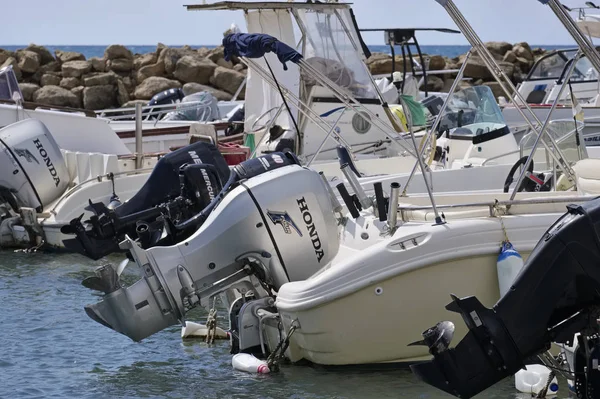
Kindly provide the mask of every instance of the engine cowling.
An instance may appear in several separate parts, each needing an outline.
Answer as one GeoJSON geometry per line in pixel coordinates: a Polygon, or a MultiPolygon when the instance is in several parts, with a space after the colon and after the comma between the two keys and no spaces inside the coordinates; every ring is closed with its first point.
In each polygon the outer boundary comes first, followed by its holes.
{"type": "Polygon", "coordinates": [[[27,119],[7,126],[0,130],[0,172],[0,185],[11,191],[17,199],[19,206],[32,207],[41,212],[43,208],[61,196],[67,188],[69,183],[69,176],[67,168],[59,147],[48,129],[41,121],[34,119],[27,119]]]}

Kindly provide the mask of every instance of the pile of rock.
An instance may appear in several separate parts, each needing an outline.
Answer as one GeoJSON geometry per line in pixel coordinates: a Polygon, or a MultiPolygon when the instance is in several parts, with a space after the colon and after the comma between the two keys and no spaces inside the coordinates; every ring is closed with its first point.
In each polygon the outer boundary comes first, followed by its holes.
{"type": "MultiPolygon", "coordinates": [[[[12,52],[0,49],[0,68],[11,64],[18,78],[25,100],[55,106],[63,106],[93,110],[127,106],[138,100],[146,102],[155,94],[170,88],[182,88],[186,95],[200,91],[210,91],[218,100],[230,100],[243,81],[247,72],[244,65],[238,62],[225,61],[222,47],[210,50],[206,48],[194,49],[188,46],[180,48],[171,48],[159,43],[155,52],[146,54],[134,54],[123,45],[112,45],[107,47],[102,58],[94,57],[87,60],[83,54],[56,50],[54,56],[44,47],[31,44],[26,48],[12,52]]],[[[237,98],[244,99],[244,90],[237,98]]]]}
{"type": "MultiPolygon", "coordinates": [[[[547,53],[542,49],[533,49],[526,43],[511,44],[506,42],[487,42],[486,47],[498,62],[499,66],[515,84],[521,82],[531,69],[537,59],[547,53]]],[[[475,54],[467,61],[464,76],[470,80],[461,83],[461,85],[489,85],[496,96],[504,95],[499,86],[479,56],[475,54]]],[[[429,70],[459,69],[465,61],[466,54],[452,59],[437,55],[429,57],[429,70]]],[[[382,53],[376,53],[369,58],[368,63],[372,74],[388,74],[392,72],[392,57],[382,53]]],[[[446,74],[442,75],[428,75],[428,90],[433,91],[448,91],[457,74],[446,74]]],[[[397,71],[402,71],[404,67],[404,60],[402,56],[395,56],[395,67],[397,71]]],[[[407,69],[410,70],[410,65],[407,58],[407,69]]]]}
{"type": "MultiPolygon", "coordinates": [[[[64,106],[94,110],[130,105],[139,100],[146,102],[155,94],[170,88],[182,88],[186,95],[200,91],[210,91],[218,100],[230,100],[241,84],[247,72],[244,65],[235,60],[225,61],[223,47],[193,49],[189,46],[171,48],[159,43],[155,52],[144,54],[134,54],[123,45],[112,45],[107,47],[102,58],[94,57],[88,60],[80,53],[56,50],[54,56],[44,47],[32,44],[15,52],[0,49],[0,67],[12,65],[18,78],[25,100],[56,106],[64,106]]],[[[542,49],[533,49],[526,43],[511,44],[504,42],[488,42],[486,46],[515,84],[522,80],[537,59],[545,53],[542,49]]],[[[470,79],[460,85],[489,85],[496,96],[504,95],[479,57],[475,55],[467,61],[465,77],[470,79]]],[[[372,74],[388,74],[392,72],[392,60],[390,55],[375,52],[367,61],[372,74]]],[[[437,55],[429,57],[429,70],[459,69],[465,61],[465,54],[452,59],[437,55]]],[[[448,91],[456,74],[430,75],[428,79],[428,91],[448,91]]],[[[402,56],[395,56],[395,70],[402,71],[405,63],[402,56]]],[[[238,98],[244,99],[243,90],[238,98]]]]}

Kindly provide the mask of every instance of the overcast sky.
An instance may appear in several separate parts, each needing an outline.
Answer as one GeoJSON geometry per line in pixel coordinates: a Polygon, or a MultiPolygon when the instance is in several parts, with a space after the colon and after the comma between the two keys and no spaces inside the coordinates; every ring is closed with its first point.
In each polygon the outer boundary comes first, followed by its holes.
{"type": "MultiPolygon", "coordinates": [[[[241,27],[246,28],[242,12],[236,11],[213,11],[191,12],[185,10],[184,4],[202,3],[202,0],[78,0],[33,0],[19,1],[3,0],[10,1],[10,7],[3,10],[10,12],[14,17],[3,16],[0,26],[0,44],[11,45],[33,43],[51,45],[96,45],[117,43],[131,45],[153,45],[160,41],[168,45],[180,44],[201,45],[219,44],[223,33],[234,21],[241,27]]],[[[484,41],[499,40],[511,42],[527,41],[531,44],[573,44],[571,38],[548,7],[542,5],[536,0],[455,0],[455,4],[463,13],[484,41]]],[[[359,26],[363,28],[406,27],[440,27],[455,28],[454,24],[443,8],[433,0],[355,0],[353,6],[359,26]]],[[[421,44],[467,44],[463,36],[436,33],[424,33],[419,36],[421,44]]],[[[366,44],[383,44],[382,33],[364,34],[366,44]]],[[[580,6],[577,2],[565,0],[567,6],[580,6]]]]}

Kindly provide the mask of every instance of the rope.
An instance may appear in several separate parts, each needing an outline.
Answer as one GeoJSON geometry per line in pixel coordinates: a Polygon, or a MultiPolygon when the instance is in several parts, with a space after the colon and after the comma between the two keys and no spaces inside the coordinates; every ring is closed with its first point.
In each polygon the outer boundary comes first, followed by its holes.
{"type": "Polygon", "coordinates": [[[276,348],[271,353],[267,359],[267,364],[270,370],[273,372],[279,371],[279,363],[284,357],[285,352],[289,346],[290,339],[298,327],[297,327],[293,321],[287,334],[285,339],[280,340],[276,348]]]}
{"type": "Polygon", "coordinates": [[[217,311],[215,307],[216,297],[213,302],[213,307],[209,311],[209,316],[208,314],[206,325],[207,325],[207,329],[206,344],[213,344],[215,340],[217,324],[217,311]]]}
{"type": "Polygon", "coordinates": [[[553,370],[551,370],[548,377],[545,387],[537,394],[536,398],[545,398],[547,394],[547,391],[551,383],[555,376],[555,371],[553,370]]]}
{"type": "Polygon", "coordinates": [[[493,207],[495,216],[499,218],[504,236],[504,241],[502,242],[510,242],[509,237],[508,239],[507,231],[504,224],[502,217],[503,216],[499,213],[502,212],[505,216],[507,213],[506,208],[502,208],[498,203],[498,202],[497,198],[493,207]]]}

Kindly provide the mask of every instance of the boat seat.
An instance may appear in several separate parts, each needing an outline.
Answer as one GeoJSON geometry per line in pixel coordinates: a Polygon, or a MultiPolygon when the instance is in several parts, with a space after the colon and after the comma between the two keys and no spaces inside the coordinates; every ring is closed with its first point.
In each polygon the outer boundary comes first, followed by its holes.
{"type": "Polygon", "coordinates": [[[600,159],[595,159],[587,158],[577,162],[573,167],[576,177],[576,183],[578,192],[582,195],[600,195],[600,159]]]}

